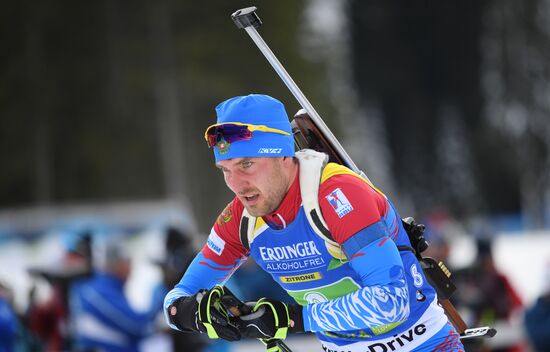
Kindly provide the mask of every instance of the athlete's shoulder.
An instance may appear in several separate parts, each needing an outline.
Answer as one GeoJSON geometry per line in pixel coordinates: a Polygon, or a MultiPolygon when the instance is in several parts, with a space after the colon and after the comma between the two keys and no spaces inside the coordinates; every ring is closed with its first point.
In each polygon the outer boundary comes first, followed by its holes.
{"type": "Polygon", "coordinates": [[[222,211],[217,218],[211,230],[206,243],[201,252],[207,259],[214,260],[217,264],[232,263],[237,258],[239,258],[246,254],[247,250],[241,245],[239,233],[240,222],[244,207],[236,196],[222,211]]]}
{"type": "Polygon", "coordinates": [[[333,177],[347,175],[344,179],[352,179],[357,178],[362,180],[362,178],[354,172],[348,168],[342,165],[336,163],[330,162],[324,168],[322,172],[321,179],[321,183],[325,182],[333,177]]]}
{"type": "Polygon", "coordinates": [[[325,220],[329,229],[336,240],[341,243],[354,234],[364,228],[378,221],[387,213],[389,205],[385,195],[366,180],[349,169],[341,165],[329,163],[323,171],[321,179],[321,184],[319,188],[319,204],[325,220]]]}
{"type": "Polygon", "coordinates": [[[244,207],[240,200],[236,196],[232,201],[228,203],[218,216],[212,228],[212,232],[216,235],[227,241],[239,241],[240,243],[239,236],[240,223],[244,208],[244,207]]]}
{"type": "Polygon", "coordinates": [[[244,207],[240,200],[235,196],[232,201],[227,204],[226,206],[218,216],[214,225],[220,227],[225,227],[229,229],[236,226],[238,231],[238,225],[239,227],[241,217],[244,209],[244,207]]]}
{"type": "Polygon", "coordinates": [[[350,192],[358,192],[363,197],[375,199],[383,203],[387,202],[386,196],[370,182],[348,168],[342,165],[334,163],[328,163],[324,169],[321,176],[321,182],[319,190],[319,196],[328,194],[336,188],[340,188],[343,192],[344,188],[350,192]]]}

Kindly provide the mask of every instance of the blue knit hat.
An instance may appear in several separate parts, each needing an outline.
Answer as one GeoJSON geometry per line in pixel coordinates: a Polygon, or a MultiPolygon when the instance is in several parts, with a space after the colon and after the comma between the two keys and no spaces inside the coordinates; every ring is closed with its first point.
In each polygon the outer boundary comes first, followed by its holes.
{"type": "Polygon", "coordinates": [[[248,124],[256,126],[264,126],[286,132],[287,134],[272,132],[265,132],[257,130],[253,131],[251,140],[241,140],[230,143],[219,144],[213,147],[216,162],[223,160],[244,157],[271,157],[294,156],[294,141],[288,116],[282,103],[270,96],[258,94],[252,94],[247,96],[238,96],[227,100],[221,103],[216,107],[217,119],[217,124],[233,123],[248,124]]]}

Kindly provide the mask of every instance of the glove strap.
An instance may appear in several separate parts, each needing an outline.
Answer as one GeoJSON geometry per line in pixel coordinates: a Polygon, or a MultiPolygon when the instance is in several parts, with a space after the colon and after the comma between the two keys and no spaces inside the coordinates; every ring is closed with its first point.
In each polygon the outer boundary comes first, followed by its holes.
{"type": "MultiPolygon", "coordinates": [[[[275,327],[276,331],[273,337],[275,339],[285,339],[287,335],[289,326],[290,325],[289,314],[287,306],[283,303],[279,301],[273,300],[266,298],[261,298],[254,307],[253,311],[258,310],[261,306],[265,306],[273,312],[275,322],[275,327]]],[[[268,351],[270,351],[269,346],[268,347],[268,351]]]]}
{"type": "Polygon", "coordinates": [[[226,316],[227,316],[227,313],[221,304],[220,298],[224,295],[224,288],[220,285],[216,285],[213,289],[209,290],[202,298],[199,303],[198,316],[199,321],[205,326],[207,335],[211,339],[216,339],[220,338],[218,334],[214,328],[212,324],[212,314],[211,309],[214,309],[226,316]]]}

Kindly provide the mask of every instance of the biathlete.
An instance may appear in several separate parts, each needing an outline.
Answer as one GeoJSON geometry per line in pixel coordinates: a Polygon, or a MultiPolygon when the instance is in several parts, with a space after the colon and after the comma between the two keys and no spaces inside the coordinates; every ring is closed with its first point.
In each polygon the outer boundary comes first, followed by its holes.
{"type": "Polygon", "coordinates": [[[235,196],[215,221],[207,241],[180,281],[166,296],[164,307],[169,326],[177,330],[204,332],[211,338],[221,338],[233,341],[241,338],[284,339],[289,333],[315,332],[324,351],[346,352],[427,351],[464,351],[459,336],[438,304],[435,290],[427,281],[415,256],[399,215],[387,197],[367,181],[343,166],[328,162],[325,154],[309,150],[295,152],[291,127],[283,104],[270,96],[253,94],[229,99],[216,106],[217,122],[206,130],[205,137],[209,146],[213,148],[216,165],[223,174],[226,183],[235,196]],[[264,297],[247,304],[248,310],[245,315],[231,314],[223,304],[224,284],[235,270],[250,256],[296,301],[291,305],[264,297]]]}

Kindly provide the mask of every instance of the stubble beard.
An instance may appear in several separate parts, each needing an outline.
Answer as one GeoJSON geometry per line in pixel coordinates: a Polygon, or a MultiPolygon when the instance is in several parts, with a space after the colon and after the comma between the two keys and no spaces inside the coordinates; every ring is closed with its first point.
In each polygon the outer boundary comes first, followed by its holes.
{"type": "Polygon", "coordinates": [[[279,207],[287,192],[288,186],[288,181],[283,173],[279,164],[275,164],[273,173],[268,182],[269,187],[266,192],[262,192],[263,202],[257,205],[252,208],[246,207],[249,214],[255,217],[261,217],[272,213],[279,207]]]}

